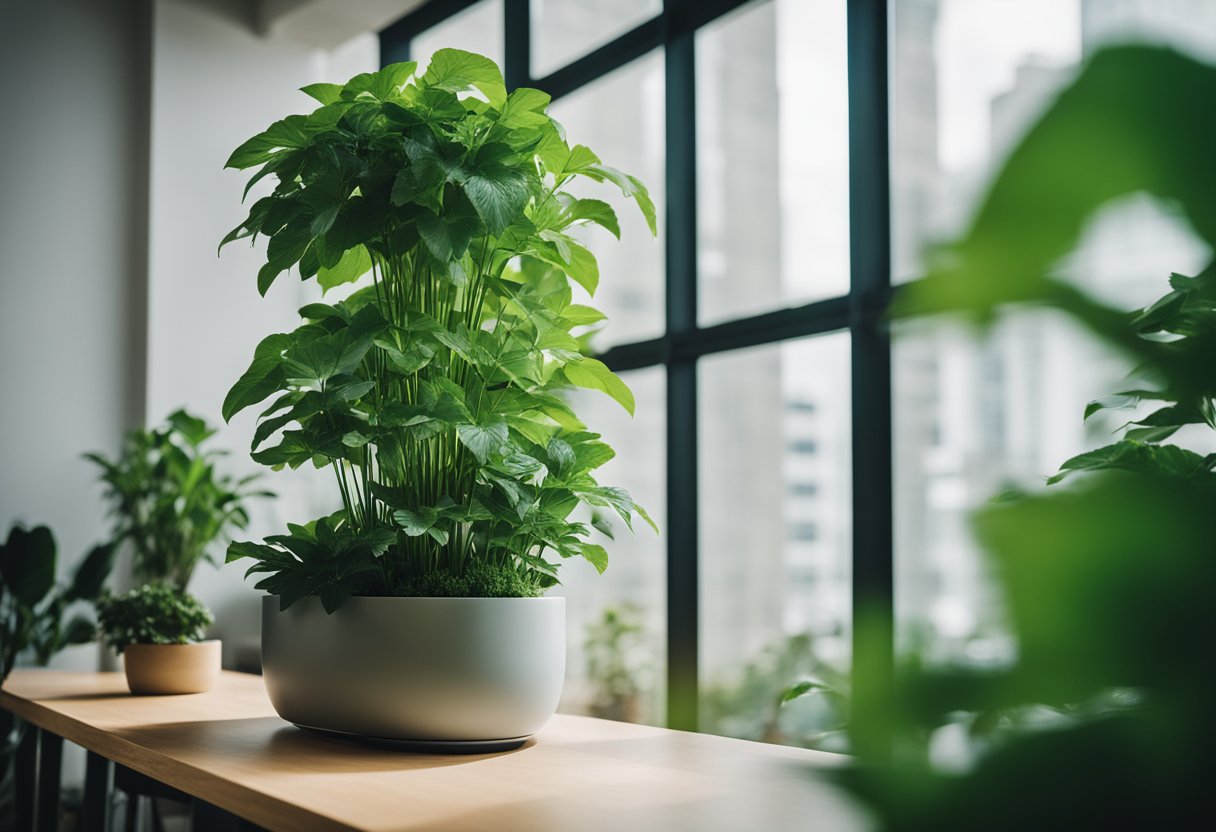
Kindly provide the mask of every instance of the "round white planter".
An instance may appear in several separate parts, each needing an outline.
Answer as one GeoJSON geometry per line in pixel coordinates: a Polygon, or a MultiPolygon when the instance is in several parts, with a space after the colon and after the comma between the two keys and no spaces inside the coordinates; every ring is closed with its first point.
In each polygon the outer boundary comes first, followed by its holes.
{"type": "Polygon", "coordinates": [[[560,697],[565,673],[565,600],[561,598],[425,598],[353,597],[332,615],[327,615],[317,597],[306,598],[280,613],[276,596],[262,600],[262,667],[270,700],[281,717],[301,727],[352,735],[424,750],[465,751],[502,750],[518,746],[552,717],[560,697]]]}

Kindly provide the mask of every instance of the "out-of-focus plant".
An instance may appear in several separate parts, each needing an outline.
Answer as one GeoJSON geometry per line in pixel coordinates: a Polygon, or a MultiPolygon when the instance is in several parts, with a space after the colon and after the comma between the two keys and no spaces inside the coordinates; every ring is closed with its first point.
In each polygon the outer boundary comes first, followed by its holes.
{"type": "Polygon", "coordinates": [[[586,629],[584,644],[587,677],[595,691],[590,707],[593,716],[602,718],[633,722],[639,721],[643,681],[648,671],[645,654],[645,630],[639,609],[633,605],[628,604],[618,607],[606,607],[599,618],[589,623],[586,629]]]}
{"type": "Polygon", "coordinates": [[[881,719],[851,726],[861,748],[874,750],[881,735],[890,751],[847,772],[846,781],[889,829],[1183,828],[1211,810],[1209,774],[1216,762],[1216,669],[1211,655],[1216,627],[1216,456],[1167,443],[1184,426],[1216,427],[1216,263],[1194,277],[1172,276],[1170,293],[1148,309],[1129,315],[1086,294],[1057,273],[1059,261],[1076,245],[1085,220],[1107,201],[1139,191],[1172,202],[1207,245],[1216,247],[1216,69],[1161,48],[1122,47],[1097,54],[1013,152],[964,239],[941,251],[930,275],[903,294],[898,313],[964,312],[985,325],[1007,304],[1040,305],[1063,311],[1139,363],[1134,388],[1090,405],[1085,416],[1110,407],[1159,402],[1152,412],[1127,424],[1117,442],[1066,461],[1053,486],[1039,493],[1005,495],[977,514],[975,527],[1001,582],[1017,645],[1017,661],[1003,672],[904,668],[881,719]],[[958,769],[931,763],[930,740],[936,727],[952,722],[993,738],[985,751],[958,769]]]}
{"type": "Polygon", "coordinates": [[[709,686],[702,696],[702,728],[708,731],[746,739],[839,751],[845,748],[844,728],[849,716],[848,674],[818,657],[811,634],[798,634],[769,645],[733,679],[709,686]]]}
{"type": "MultiPolygon", "coordinates": [[[[109,545],[96,546],[83,558],[67,584],[56,585],[57,546],[52,531],[43,525],[30,529],[17,525],[12,527],[6,541],[0,545],[0,685],[4,682],[20,657],[26,653],[36,665],[44,665],[64,647],[91,642],[95,636],[95,625],[83,611],[68,617],[69,608],[96,600],[113,565],[113,547],[109,545]]],[[[8,775],[13,754],[21,739],[22,725],[7,711],[0,711],[0,826],[8,827],[12,782],[8,775]]]]}
{"type": "Polygon", "coordinates": [[[249,521],[244,502],[250,496],[274,496],[270,492],[252,490],[251,485],[258,475],[235,479],[215,471],[215,460],[222,453],[202,447],[215,432],[201,419],[177,409],[160,428],[134,430],[126,436],[121,453],[114,461],[94,452],[85,456],[100,467],[112,513],[114,543],[130,542],[133,552],[133,574],[139,582],[169,581],[183,590],[200,560],[211,561],[207,548],[229,529],[244,529],[249,521]]]}

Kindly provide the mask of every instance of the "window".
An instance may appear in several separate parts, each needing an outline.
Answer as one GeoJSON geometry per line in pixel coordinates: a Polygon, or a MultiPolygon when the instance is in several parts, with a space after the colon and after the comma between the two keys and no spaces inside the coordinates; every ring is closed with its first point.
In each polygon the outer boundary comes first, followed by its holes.
{"type": "Polygon", "coordinates": [[[503,62],[509,86],[536,86],[552,94],[554,116],[609,161],[645,179],[660,210],[660,241],[652,243],[639,225],[623,228],[623,244],[597,246],[610,325],[597,349],[638,394],[638,421],[627,422],[589,398],[587,417],[619,450],[610,475],[634,491],[663,525],[662,538],[619,536],[605,576],[569,575],[571,668],[565,708],[667,723],[673,727],[827,747],[840,716],[821,702],[804,702],[779,715],[771,709],[779,692],[802,676],[815,675],[847,688],[853,658],[890,663],[889,639],[852,634],[853,598],[891,607],[889,346],[881,318],[888,295],[885,13],[879,4],[831,0],[496,0],[433,0],[381,32],[382,61],[422,59],[440,45],[470,45],[503,62]],[[636,702],[604,702],[584,664],[604,642],[606,614],[626,618],[637,635],[625,649],[638,660],[636,702]],[[849,72],[848,51],[858,51],[865,72],[849,72]]]}
{"type": "MultiPolygon", "coordinates": [[[[1083,424],[1081,415],[1087,402],[1113,392],[1129,368],[1119,357],[1099,347],[1075,327],[1054,316],[1024,311],[1009,315],[982,341],[961,325],[926,320],[897,327],[893,347],[896,635],[902,649],[923,648],[932,661],[990,664],[1009,659],[1012,648],[995,588],[968,521],[971,511],[1007,486],[1039,486],[1066,458],[1105,443],[1117,423],[1100,417],[1083,424]]],[[[1102,44],[1131,37],[1163,42],[1211,59],[1216,56],[1216,5],[1204,0],[1154,0],[1150,2],[1087,2],[1080,0],[894,0],[892,26],[892,268],[897,281],[913,280],[923,269],[922,252],[928,244],[960,233],[985,185],[1024,132],[1074,74],[1079,61],[1102,44]]],[[[1071,277],[1123,309],[1145,305],[1163,293],[1169,272],[1202,268],[1209,255],[1171,216],[1169,207],[1141,196],[1108,206],[1086,230],[1080,250],[1064,265],[1071,277]]]]}

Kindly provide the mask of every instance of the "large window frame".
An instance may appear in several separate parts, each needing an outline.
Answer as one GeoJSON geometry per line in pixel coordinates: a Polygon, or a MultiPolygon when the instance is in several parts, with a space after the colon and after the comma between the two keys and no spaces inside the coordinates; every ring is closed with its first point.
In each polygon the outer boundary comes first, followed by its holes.
{"type": "MultiPolygon", "coordinates": [[[[697,322],[696,31],[738,7],[771,0],[665,0],[662,13],[542,78],[531,77],[531,13],[529,0],[504,0],[504,73],[508,88],[535,87],[558,99],[663,46],[665,59],[666,187],[666,309],[664,334],[657,338],[614,346],[599,356],[617,372],[663,365],[667,374],[667,516],[664,531],[667,555],[667,722],[673,729],[698,730],[700,623],[697,366],[703,357],[733,350],[845,330],[851,334],[852,503],[853,717],[857,725],[878,727],[890,687],[894,645],[891,345],[886,313],[891,299],[888,0],[836,0],[847,3],[850,261],[849,291],[846,295],[702,327],[697,322]]],[[[475,4],[479,0],[431,0],[380,32],[381,64],[409,60],[411,41],[420,33],[475,4]]],[[[869,730],[854,734],[857,744],[884,742],[869,730]]],[[[881,754],[883,749],[856,747],[855,751],[881,754]]]]}

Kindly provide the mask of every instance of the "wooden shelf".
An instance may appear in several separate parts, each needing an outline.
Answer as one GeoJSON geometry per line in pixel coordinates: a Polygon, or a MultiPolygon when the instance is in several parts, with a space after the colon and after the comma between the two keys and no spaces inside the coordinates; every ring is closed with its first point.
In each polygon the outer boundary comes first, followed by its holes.
{"type": "Polygon", "coordinates": [[[691,831],[777,829],[847,830],[865,827],[864,818],[822,775],[845,760],[837,755],[567,715],[557,715],[539,735],[517,751],[497,755],[449,756],[407,753],[322,737],[296,729],[274,714],[259,676],[225,672],[217,688],[205,694],[161,697],[129,696],[122,674],[24,670],[13,673],[0,691],[0,707],[87,749],[271,830],[434,830],[543,832],[547,830],[691,831]]]}

